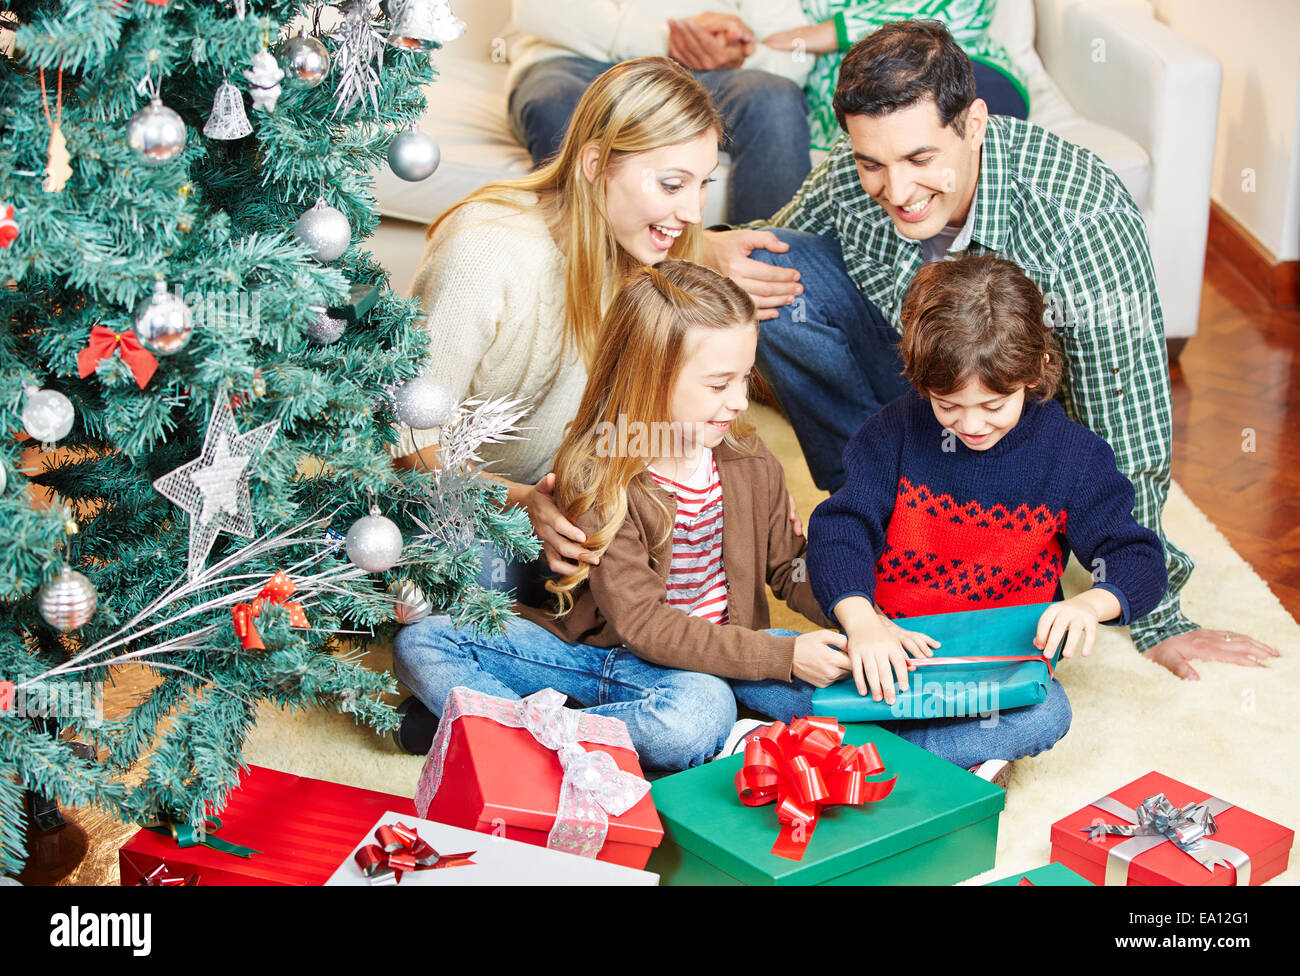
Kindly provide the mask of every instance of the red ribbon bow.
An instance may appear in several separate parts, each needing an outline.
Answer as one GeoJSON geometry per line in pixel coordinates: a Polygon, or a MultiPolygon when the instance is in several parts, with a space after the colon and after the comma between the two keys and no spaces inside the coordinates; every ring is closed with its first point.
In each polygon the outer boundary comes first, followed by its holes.
{"type": "Polygon", "coordinates": [[[771,853],[800,861],[823,808],[834,804],[859,805],[883,799],[892,791],[898,776],[885,781],[867,782],[865,777],[883,772],[884,766],[873,743],[860,747],[842,745],[846,730],[832,717],[810,717],[795,719],[789,727],[778,720],[746,743],[743,768],[735,776],[736,789],[743,804],[756,807],[776,800],[778,820],[783,826],[771,853]]]}
{"type": "Polygon", "coordinates": [[[252,603],[235,605],[231,610],[235,630],[244,650],[266,650],[253,622],[261,613],[266,602],[281,606],[288,612],[291,627],[304,629],[310,626],[301,604],[287,601],[296,589],[295,584],[282,569],[276,572],[252,603]]]}
{"type": "Polygon", "coordinates": [[[166,863],[162,862],[149,871],[142,874],[137,882],[137,886],[202,886],[199,874],[195,873],[185,876],[174,874],[168,869],[166,863]]]}
{"type": "Polygon", "coordinates": [[[394,825],[381,825],[375,832],[376,844],[367,845],[356,852],[354,858],[363,875],[373,884],[390,883],[400,883],[402,872],[471,865],[475,851],[446,855],[441,855],[419,836],[416,830],[399,823],[394,825]]]}
{"type": "Polygon", "coordinates": [[[14,208],[11,203],[0,207],[0,248],[8,248],[18,235],[19,229],[16,221],[14,208]]]}
{"type": "Polygon", "coordinates": [[[128,365],[138,385],[143,390],[157,369],[158,361],[148,350],[144,349],[133,332],[118,332],[101,325],[95,325],[91,331],[87,347],[78,353],[78,375],[83,378],[90,376],[95,370],[99,362],[120,348],[121,358],[128,365]]]}

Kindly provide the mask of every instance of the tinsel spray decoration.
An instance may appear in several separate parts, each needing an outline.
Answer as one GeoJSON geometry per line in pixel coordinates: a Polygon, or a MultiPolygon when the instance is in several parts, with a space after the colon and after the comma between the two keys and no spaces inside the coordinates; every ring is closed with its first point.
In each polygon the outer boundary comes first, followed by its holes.
{"type": "Polygon", "coordinates": [[[344,114],[359,102],[369,99],[374,112],[378,114],[378,97],[385,39],[378,22],[373,15],[371,0],[351,0],[343,6],[344,19],[333,35],[337,42],[336,61],[338,68],[338,84],[335,95],[336,105],[333,114],[344,114]]]}
{"type": "Polygon", "coordinates": [[[28,434],[41,443],[44,450],[53,450],[55,443],[70,433],[75,420],[75,410],[70,400],[58,391],[28,386],[25,390],[25,398],[21,416],[24,427],[28,434]]]}
{"type": "Polygon", "coordinates": [[[136,90],[150,98],[150,102],[135,113],[128,122],[127,135],[129,145],[145,162],[162,163],[172,160],[183,151],[187,136],[185,123],[178,113],[162,103],[158,84],[147,74],[137,86],[136,90]]]}
{"type": "Polygon", "coordinates": [[[46,96],[46,82],[43,68],[39,69],[43,110],[50,127],[50,134],[47,146],[47,160],[46,177],[42,185],[44,192],[61,192],[72,173],[69,153],[64,135],[61,129],[62,103],[62,67],[60,62],[55,103],[55,113],[51,113],[46,96]]]}
{"type": "Polygon", "coordinates": [[[391,25],[387,43],[406,50],[435,50],[460,37],[466,30],[466,24],[457,18],[452,11],[448,0],[387,0],[386,7],[390,17],[391,25]]]}
{"type": "Polygon", "coordinates": [[[404,180],[414,182],[422,181],[432,175],[440,163],[440,150],[435,140],[419,130],[418,123],[413,123],[410,128],[396,136],[390,144],[387,156],[390,167],[395,175],[404,180]]]}
{"type": "Polygon", "coordinates": [[[52,627],[65,632],[77,629],[85,625],[92,617],[97,606],[97,593],[93,585],[87,577],[64,563],[59,575],[43,584],[38,592],[38,610],[43,620],[52,627]]]}
{"type": "Polygon", "coordinates": [[[351,242],[351,227],[345,215],[337,209],[327,205],[322,197],[318,197],[314,206],[300,216],[294,227],[294,235],[310,249],[312,257],[321,264],[334,261],[346,251],[351,242]]]}
{"type": "Polygon", "coordinates": [[[299,35],[288,38],[281,46],[278,55],[279,65],[283,70],[286,83],[293,87],[304,88],[314,88],[322,82],[330,71],[330,56],[328,50],[317,38],[307,36],[303,31],[299,35]]]}
{"type": "Polygon", "coordinates": [[[252,133],[253,129],[245,112],[242,93],[223,75],[223,81],[216,91],[211,114],[203,130],[204,136],[214,139],[225,140],[233,140],[242,138],[252,133]]]}
{"type": "Polygon", "coordinates": [[[171,293],[162,279],[156,279],[153,294],[138,303],[134,311],[133,326],[137,338],[143,347],[156,355],[167,356],[181,351],[189,341],[193,332],[193,317],[191,309],[179,296],[171,293]]]}
{"type": "Polygon", "coordinates": [[[403,541],[401,531],[393,521],[382,515],[377,506],[372,506],[368,515],[356,520],[347,533],[345,545],[348,558],[354,565],[368,572],[383,572],[397,564],[401,557],[403,541]]]}
{"type": "Polygon", "coordinates": [[[0,208],[0,248],[7,249],[18,236],[19,228],[16,219],[14,206],[10,204],[2,204],[0,208]]]}
{"type": "Polygon", "coordinates": [[[252,59],[252,67],[242,72],[248,83],[253,109],[268,112],[272,112],[282,91],[281,81],[285,73],[267,49],[263,47],[252,59]]]}

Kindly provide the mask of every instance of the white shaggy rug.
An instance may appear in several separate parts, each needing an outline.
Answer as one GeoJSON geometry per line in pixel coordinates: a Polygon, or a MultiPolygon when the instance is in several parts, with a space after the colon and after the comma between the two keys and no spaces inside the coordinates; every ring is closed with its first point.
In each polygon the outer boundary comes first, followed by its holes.
{"type": "MultiPolygon", "coordinates": [[[[1300,664],[1300,629],[1259,576],[1234,552],[1221,534],[1175,484],[1165,511],[1166,532],[1198,563],[1182,602],[1190,618],[1206,626],[1241,631],[1266,642],[1283,652],[1266,670],[1196,661],[1200,682],[1183,682],[1137,654],[1126,629],[1104,627],[1091,657],[1070,661],[1057,672],[1070,697],[1074,716],[1070,733],[1048,753],[1017,763],[1000,823],[996,868],[971,880],[976,884],[1040,866],[1050,860],[1049,827],[1054,821],[1103,794],[1155,769],[1292,828],[1300,800],[1296,779],[1296,690],[1300,664]]],[[[350,716],[315,711],[290,713],[267,706],[244,752],[249,763],[380,791],[413,796],[423,759],[399,753],[391,741],[355,724],[350,716]]],[[[756,407],[752,412],[765,441],[783,462],[804,520],[823,496],[812,484],[789,425],[774,412],[756,407]]],[[[809,623],[776,603],[773,625],[811,630],[809,623]]],[[[1088,575],[1074,563],[1067,577],[1067,593],[1088,583],[1088,575]]],[[[376,648],[368,660],[374,668],[389,668],[389,650],[376,648]]],[[[1300,878],[1293,856],[1292,866],[1272,883],[1295,884],[1300,878]]]]}

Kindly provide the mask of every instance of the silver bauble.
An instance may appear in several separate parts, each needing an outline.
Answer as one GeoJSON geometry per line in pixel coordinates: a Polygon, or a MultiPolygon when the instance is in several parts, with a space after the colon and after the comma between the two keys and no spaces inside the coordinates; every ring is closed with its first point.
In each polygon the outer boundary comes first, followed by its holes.
{"type": "Polygon", "coordinates": [[[398,624],[408,625],[428,617],[431,611],[431,607],[423,590],[416,584],[408,580],[396,580],[389,585],[388,590],[394,600],[393,617],[398,624]]]}
{"type": "Polygon", "coordinates": [[[351,242],[351,229],[347,219],[343,213],[319,199],[313,207],[301,215],[295,225],[294,235],[310,248],[314,259],[322,264],[334,261],[346,251],[351,242]]]}
{"type": "Polygon", "coordinates": [[[28,434],[45,445],[63,439],[71,430],[75,419],[75,410],[70,400],[59,391],[30,388],[27,392],[22,412],[23,425],[28,434]]]}
{"type": "Polygon", "coordinates": [[[441,426],[455,405],[452,396],[444,387],[431,377],[419,376],[408,381],[394,392],[394,407],[397,418],[404,424],[414,429],[423,430],[441,426]]]}
{"type": "Polygon", "coordinates": [[[87,577],[65,565],[59,576],[43,584],[38,595],[38,607],[41,617],[51,626],[63,631],[75,630],[89,621],[93,615],[97,604],[97,593],[87,577]]]}
{"type": "Polygon", "coordinates": [[[159,163],[169,161],[181,153],[186,143],[186,129],[184,121],[176,112],[163,104],[160,99],[155,98],[147,105],[138,110],[128,122],[127,135],[129,145],[148,162],[159,163]]]}
{"type": "Polygon", "coordinates": [[[0,494],[3,493],[7,485],[7,474],[5,466],[0,462],[0,494]]]}
{"type": "Polygon", "coordinates": [[[434,139],[413,126],[395,137],[390,144],[387,156],[388,162],[394,174],[404,180],[414,182],[424,180],[434,173],[440,162],[440,150],[434,139]]]}
{"type": "Polygon", "coordinates": [[[318,316],[307,328],[307,335],[314,342],[321,345],[328,345],[333,343],[343,336],[347,325],[346,320],[332,317],[326,310],[317,308],[318,316]]]}
{"type": "Polygon", "coordinates": [[[191,310],[181,298],[169,292],[164,281],[156,280],[152,295],[138,303],[134,311],[133,326],[135,334],[144,348],[159,356],[168,356],[182,350],[191,338],[193,331],[193,318],[191,310]]]}
{"type": "Polygon", "coordinates": [[[349,560],[358,567],[368,572],[381,572],[390,568],[398,562],[401,556],[403,541],[401,531],[395,523],[379,513],[377,509],[372,509],[370,514],[357,520],[348,531],[346,539],[346,550],[349,560]]]}
{"type": "Polygon", "coordinates": [[[285,84],[292,87],[303,88],[312,88],[320,84],[328,74],[330,66],[330,57],[326,48],[317,38],[300,35],[289,38],[282,44],[278,52],[278,63],[285,73],[285,84]]]}

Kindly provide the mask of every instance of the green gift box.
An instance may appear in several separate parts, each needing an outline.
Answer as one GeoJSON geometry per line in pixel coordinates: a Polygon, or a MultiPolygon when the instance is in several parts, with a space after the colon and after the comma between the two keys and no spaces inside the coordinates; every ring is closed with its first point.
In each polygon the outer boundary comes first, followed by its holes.
{"type": "Polygon", "coordinates": [[[891,793],[884,799],[859,806],[827,806],[822,812],[800,861],[771,854],[780,829],[774,804],[747,808],[738,797],[734,780],[744,761],[740,754],[655,781],[650,793],[664,826],[664,839],[645,869],[660,874],[662,884],[833,885],[914,884],[950,885],[990,869],[994,863],[999,815],[1004,806],[1006,791],[874,725],[846,725],[846,745],[875,744],[889,776],[899,777],[891,793]]]}
{"type": "Polygon", "coordinates": [[[1017,886],[1021,884],[1022,879],[1027,879],[1033,886],[1094,886],[1092,883],[1062,864],[1054,862],[1026,872],[1021,872],[999,880],[987,883],[986,886],[1017,886]]]}

